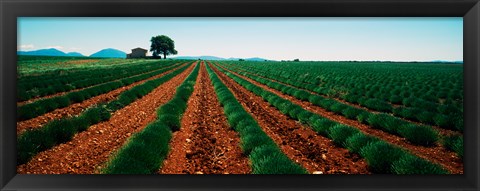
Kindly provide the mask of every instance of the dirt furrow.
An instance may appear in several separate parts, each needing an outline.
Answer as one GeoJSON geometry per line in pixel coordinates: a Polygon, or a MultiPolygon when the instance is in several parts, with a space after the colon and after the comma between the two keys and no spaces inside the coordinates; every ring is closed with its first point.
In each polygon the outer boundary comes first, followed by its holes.
{"type": "Polygon", "coordinates": [[[17,173],[22,174],[89,174],[98,173],[102,166],[113,152],[122,146],[124,143],[132,134],[141,130],[149,123],[156,119],[156,109],[160,106],[168,101],[174,96],[176,88],[181,84],[194,68],[195,64],[192,64],[188,69],[161,85],[145,96],[112,114],[110,120],[94,125],[85,131],[75,135],[72,140],[66,143],[58,145],[53,148],[38,154],[29,162],[25,164],[17,166],[17,173]]]}
{"type": "Polygon", "coordinates": [[[129,85],[118,88],[107,93],[96,96],[79,103],[72,104],[67,107],[56,109],[53,111],[31,119],[23,121],[17,122],[17,136],[24,132],[25,130],[39,128],[50,121],[61,118],[66,117],[74,116],[79,114],[87,108],[95,104],[104,102],[108,102],[114,99],[123,92],[130,89],[135,86],[143,83],[149,80],[161,77],[178,69],[186,64],[182,64],[167,72],[151,77],[147,79],[136,82],[129,85]]]}
{"type": "Polygon", "coordinates": [[[301,101],[292,96],[286,95],[281,92],[243,76],[233,73],[238,76],[258,86],[294,103],[303,107],[303,108],[337,122],[354,127],[367,134],[377,137],[390,143],[406,149],[418,156],[441,165],[452,173],[459,174],[463,173],[463,161],[453,152],[448,150],[439,144],[432,147],[428,147],[410,144],[405,138],[390,134],[382,130],[374,129],[367,125],[363,124],[358,121],[349,119],[345,117],[326,110],[307,101],[301,101]]]}
{"type": "MultiPolygon", "coordinates": [[[[53,97],[65,95],[72,92],[76,92],[79,91],[96,86],[97,86],[112,82],[113,81],[118,81],[122,79],[133,77],[145,74],[154,71],[149,71],[143,73],[130,76],[119,79],[107,81],[102,83],[96,84],[86,87],[75,89],[68,91],[60,92],[53,94],[40,97],[33,98],[29,100],[18,102],[17,103],[17,107],[43,99],[51,98],[53,97]]],[[[176,66],[169,66],[164,68],[153,70],[155,71],[168,68],[172,68],[176,66]]]]}
{"type": "Polygon", "coordinates": [[[245,108],[257,121],[262,128],[276,143],[289,158],[305,167],[310,173],[339,174],[369,174],[365,160],[358,155],[350,153],[345,149],[334,145],[333,141],[327,138],[317,135],[314,131],[298,122],[289,118],[260,97],[254,94],[235,82],[224,74],[220,72],[214,67],[212,67],[220,78],[234,94],[237,99],[245,108]]]}
{"type": "Polygon", "coordinates": [[[248,158],[242,154],[239,144],[240,141],[236,132],[229,128],[226,117],[223,112],[204,64],[202,63],[197,81],[194,87],[194,91],[187,104],[187,108],[182,118],[182,128],[174,134],[170,144],[171,150],[167,158],[164,162],[159,172],[163,174],[247,174],[251,172],[248,162],[248,158]]]}
{"type": "MultiPolygon", "coordinates": [[[[315,95],[321,96],[325,98],[332,99],[341,103],[344,104],[361,109],[365,110],[372,113],[382,113],[380,112],[360,105],[360,104],[356,103],[352,103],[335,97],[327,96],[305,89],[293,86],[273,79],[264,77],[254,73],[242,69],[242,72],[248,73],[248,74],[256,76],[260,78],[272,81],[287,86],[305,91],[315,95]]],[[[426,125],[431,127],[438,131],[440,135],[444,136],[457,135],[461,135],[462,133],[455,131],[442,128],[438,126],[434,126],[415,121],[412,120],[399,117],[400,118],[411,123],[419,125],[426,125]]],[[[390,104],[394,107],[400,107],[401,105],[394,104],[390,104]]],[[[222,66],[222,68],[231,72],[233,71],[222,66]]],[[[392,112],[387,114],[389,114],[393,116],[392,112]]],[[[240,74],[236,73],[234,73],[238,75],[240,74]]]]}

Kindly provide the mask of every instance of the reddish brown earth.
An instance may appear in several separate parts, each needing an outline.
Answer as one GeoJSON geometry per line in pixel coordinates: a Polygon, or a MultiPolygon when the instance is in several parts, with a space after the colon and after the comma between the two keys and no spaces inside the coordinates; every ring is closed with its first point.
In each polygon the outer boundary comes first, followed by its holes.
{"type": "Polygon", "coordinates": [[[303,166],[311,173],[316,171],[320,171],[324,174],[369,174],[365,160],[358,155],[351,153],[346,149],[336,146],[330,139],[317,135],[314,131],[298,122],[289,118],[276,109],[260,97],[247,90],[219,71],[214,67],[212,67],[222,81],[232,92],[236,98],[243,106],[255,119],[266,133],[270,136],[281,149],[289,158],[303,166]]]}
{"type": "MultiPolygon", "coordinates": [[[[272,81],[287,86],[298,89],[303,90],[315,95],[321,96],[325,98],[334,99],[334,100],[347,105],[361,109],[365,110],[372,113],[379,113],[381,112],[359,105],[361,104],[353,103],[349,102],[335,97],[322,95],[312,91],[298,87],[293,86],[276,80],[275,79],[267,78],[243,69],[238,69],[243,72],[256,76],[260,78],[272,81]]],[[[402,118],[398,116],[395,116],[411,123],[419,125],[426,125],[435,129],[440,135],[444,136],[457,135],[461,135],[462,133],[452,130],[442,128],[438,126],[434,126],[415,121],[408,119],[402,118]]],[[[399,107],[403,105],[397,104],[390,104],[394,107],[399,107]]],[[[389,114],[393,116],[393,115],[394,114],[390,113],[389,114]]],[[[221,68],[228,69],[224,67],[223,67],[221,68]]],[[[236,73],[234,74],[241,75],[237,73],[236,73]]]]}
{"type": "MultiPolygon", "coordinates": [[[[29,100],[18,102],[17,103],[17,107],[20,106],[37,101],[41,99],[45,99],[64,95],[69,93],[74,92],[80,91],[91,87],[97,86],[114,81],[120,81],[118,80],[112,80],[110,81],[82,88],[75,89],[68,91],[55,93],[55,94],[48,95],[41,97],[33,98],[29,100]]],[[[143,73],[126,77],[127,78],[133,77],[145,74],[146,73],[152,72],[154,71],[149,71],[144,73],[143,73]]],[[[166,67],[161,69],[173,68],[176,66],[178,66],[178,64],[174,64],[176,65],[166,67]]],[[[162,70],[160,69],[159,69],[157,70],[162,70]]]]}
{"type": "Polygon", "coordinates": [[[24,132],[26,130],[31,129],[38,128],[42,127],[46,123],[55,119],[59,119],[65,117],[70,117],[79,114],[92,105],[104,102],[108,102],[114,99],[123,92],[132,88],[137,85],[141,84],[149,80],[155,79],[161,77],[178,69],[185,65],[183,64],[174,69],[152,77],[144,80],[133,83],[127,86],[124,86],[104,94],[99,95],[83,101],[84,102],[69,105],[68,107],[56,109],[53,111],[31,119],[17,122],[17,136],[24,132]]]}
{"type": "Polygon", "coordinates": [[[292,96],[286,95],[279,91],[275,90],[248,78],[237,74],[229,70],[232,73],[256,85],[296,104],[301,106],[305,109],[337,122],[354,127],[367,134],[377,137],[390,143],[404,148],[416,155],[443,166],[445,168],[452,173],[457,174],[463,174],[463,161],[453,152],[448,150],[439,144],[432,147],[428,147],[410,144],[405,138],[390,134],[381,130],[371,128],[370,126],[363,124],[358,121],[349,119],[345,117],[326,110],[307,101],[301,101],[292,96]]]}
{"type": "Polygon", "coordinates": [[[100,60],[98,59],[87,59],[83,60],[74,60],[63,62],[56,63],[59,64],[67,65],[70,64],[83,64],[87,63],[96,62],[100,60]]]}
{"type": "Polygon", "coordinates": [[[249,174],[251,171],[248,158],[243,154],[239,145],[240,141],[236,132],[229,127],[226,117],[223,112],[204,64],[202,63],[192,95],[188,101],[186,110],[181,120],[182,128],[174,134],[171,143],[171,151],[162,166],[159,173],[166,174],[249,174]]]}
{"type": "Polygon", "coordinates": [[[32,160],[25,164],[17,166],[17,173],[22,174],[89,174],[98,173],[110,155],[123,145],[132,134],[141,130],[149,123],[156,119],[156,109],[163,104],[173,98],[176,88],[181,84],[194,68],[195,64],[192,64],[187,70],[161,85],[145,96],[112,114],[110,120],[94,125],[85,131],[75,135],[71,141],[56,146],[50,150],[44,151],[35,156],[32,160]]]}

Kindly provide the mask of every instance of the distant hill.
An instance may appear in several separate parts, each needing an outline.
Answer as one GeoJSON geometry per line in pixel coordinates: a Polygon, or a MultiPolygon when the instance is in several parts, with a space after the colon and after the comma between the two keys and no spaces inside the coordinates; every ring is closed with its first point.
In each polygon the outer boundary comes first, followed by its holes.
{"type": "Polygon", "coordinates": [[[232,58],[234,57],[228,58],[224,58],[213,56],[179,56],[177,57],[172,57],[172,59],[178,59],[195,60],[201,59],[204,60],[236,60],[243,59],[247,61],[264,61],[269,59],[260,58],[256,57],[252,58],[232,58]]]}
{"type": "Polygon", "coordinates": [[[41,56],[68,56],[67,54],[54,48],[49,48],[51,49],[42,49],[31,51],[17,51],[17,55],[24,55],[41,56]]]}
{"type": "Polygon", "coordinates": [[[179,56],[177,57],[172,57],[172,59],[178,59],[195,60],[201,59],[204,60],[225,60],[225,58],[223,58],[212,56],[179,56]]]}
{"type": "Polygon", "coordinates": [[[265,61],[265,60],[269,61],[271,60],[267,59],[256,57],[252,57],[254,58],[229,58],[225,60],[236,60],[243,59],[247,61],[265,61]]]}
{"type": "Polygon", "coordinates": [[[61,51],[54,48],[49,48],[51,49],[42,49],[31,51],[17,51],[17,55],[22,55],[41,56],[68,56],[81,57],[85,56],[80,53],[76,52],[72,52],[66,53],[61,51]]]}
{"type": "Polygon", "coordinates": [[[430,62],[444,63],[450,63],[459,64],[463,64],[463,61],[452,61],[438,60],[434,60],[430,62]]]}
{"type": "Polygon", "coordinates": [[[68,56],[83,57],[85,56],[80,53],[76,52],[70,52],[65,54],[68,56]]]}
{"type": "Polygon", "coordinates": [[[110,58],[126,58],[126,53],[122,51],[115,49],[111,48],[107,48],[99,51],[89,56],[89,57],[93,57],[110,58]]]}

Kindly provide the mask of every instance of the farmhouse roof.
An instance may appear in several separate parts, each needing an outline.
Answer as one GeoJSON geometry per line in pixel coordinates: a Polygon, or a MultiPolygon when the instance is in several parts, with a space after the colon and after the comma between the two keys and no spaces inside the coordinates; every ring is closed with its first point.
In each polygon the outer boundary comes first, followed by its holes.
{"type": "Polygon", "coordinates": [[[148,50],[138,47],[133,49],[132,50],[132,51],[137,50],[142,50],[146,51],[148,50]]]}

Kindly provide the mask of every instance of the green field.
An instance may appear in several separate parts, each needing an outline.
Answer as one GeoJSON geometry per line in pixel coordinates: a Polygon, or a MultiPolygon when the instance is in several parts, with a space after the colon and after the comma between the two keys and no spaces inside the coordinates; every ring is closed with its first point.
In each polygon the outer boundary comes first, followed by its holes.
{"type": "MultiPolygon", "coordinates": [[[[145,59],[97,59],[77,57],[18,56],[17,71],[17,132],[18,166],[20,173],[97,173],[120,174],[156,174],[173,164],[164,161],[175,161],[169,153],[180,150],[185,161],[196,168],[217,168],[209,160],[222,158],[214,148],[221,147],[238,149],[241,153],[237,158],[248,161],[245,173],[264,174],[343,173],[352,174],[356,172],[390,174],[463,174],[463,64],[404,62],[242,61],[167,60],[145,59]],[[221,125],[239,140],[236,144],[222,136],[211,139],[211,135],[198,135],[194,133],[218,132],[221,125]],[[57,170],[41,171],[56,163],[67,164],[76,167],[78,171],[57,170]],[[87,154],[81,142],[100,148],[99,154],[87,154]],[[195,131],[185,134],[185,128],[198,128],[195,123],[207,128],[219,127],[215,130],[195,131]],[[183,141],[194,145],[188,147],[174,144],[178,136],[182,136],[183,141]],[[81,159],[73,162],[66,153],[71,153],[81,159]],[[58,145],[69,145],[69,150],[56,149],[58,145]],[[145,107],[150,103],[156,104],[154,109],[145,107]],[[48,153],[53,159],[40,158],[48,153]],[[112,147],[112,141],[120,142],[118,146],[112,147]],[[141,105],[136,111],[127,109],[141,105]],[[115,135],[121,128],[125,134],[115,135]],[[355,167],[343,168],[351,163],[355,167]],[[147,121],[140,122],[139,116],[147,121]],[[191,123],[181,121],[187,118],[191,123]],[[43,166],[43,160],[50,160],[43,166]],[[207,101],[210,96],[215,101],[207,101]],[[340,151],[348,153],[341,156],[340,151]],[[218,122],[221,117],[225,122],[218,122]]],[[[224,157],[222,163],[239,163],[224,157]]],[[[219,170],[212,173],[223,173],[219,170]]]]}

